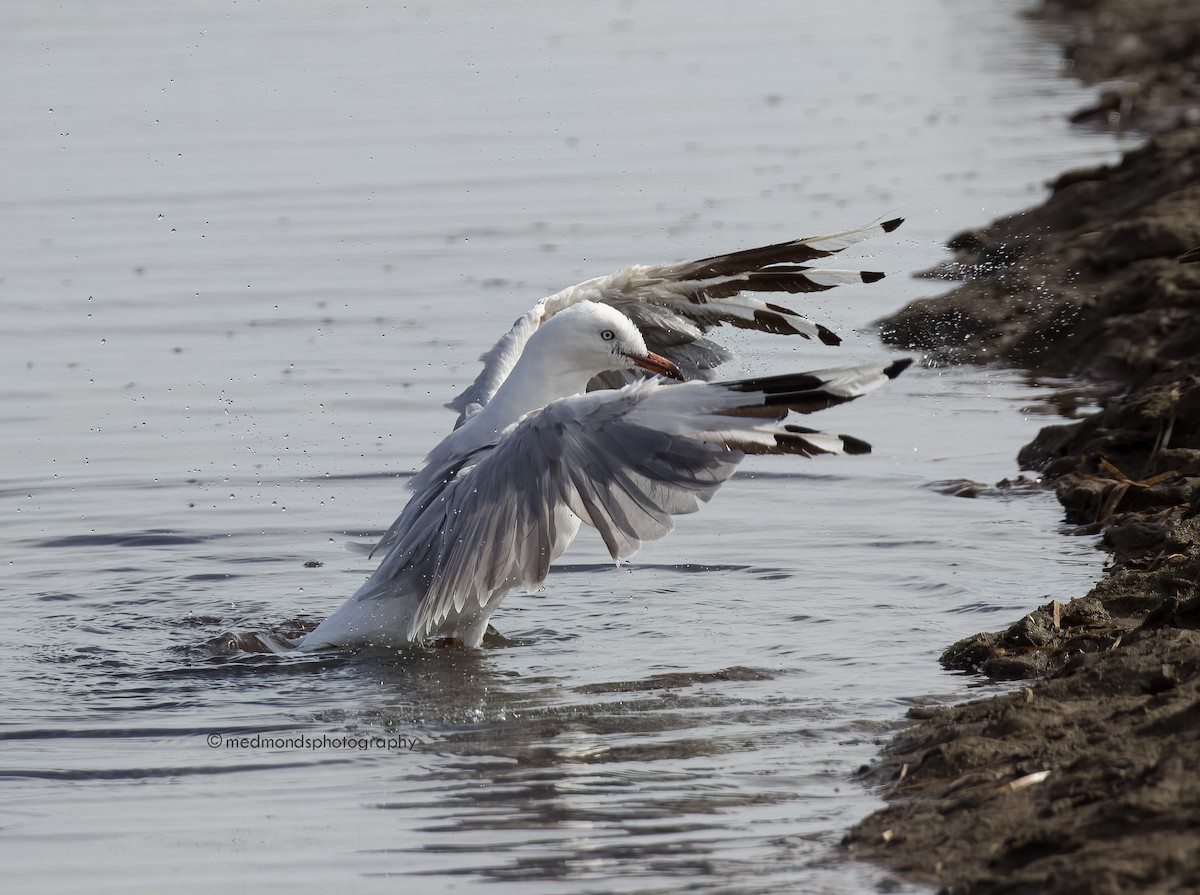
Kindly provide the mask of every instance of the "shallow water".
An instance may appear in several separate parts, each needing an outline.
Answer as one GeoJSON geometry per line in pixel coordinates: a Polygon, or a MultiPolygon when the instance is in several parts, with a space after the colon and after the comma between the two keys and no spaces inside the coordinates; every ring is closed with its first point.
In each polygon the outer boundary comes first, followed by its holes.
{"type": "Polygon", "coordinates": [[[909,223],[846,260],[901,275],[805,303],[847,339],[839,349],[735,333],[733,376],[883,358],[869,321],[939,286],[902,275],[937,263],[946,235],[1031,203],[1058,169],[1112,158],[1111,138],[1068,131],[1061,118],[1081,93],[1057,75],[1056,52],[1010,1],[968,11],[946,0],[893,4],[741,3],[729,17],[686,3],[599,2],[556,12],[532,2],[395,9],[308,1],[217,5],[8,3],[0,13],[5,85],[0,349],[4,632],[0,634],[0,856],[15,888],[45,891],[464,890],[489,881],[510,892],[861,892],[881,874],[837,859],[841,831],[877,803],[849,778],[915,697],[961,698],[970,680],[941,672],[935,657],[954,638],[1005,622],[1044,597],[1081,594],[1101,563],[1088,540],[1058,535],[1060,510],[1048,495],[1022,491],[967,501],[940,493],[936,481],[1014,476],[1016,449],[1039,428],[1042,390],[999,370],[914,368],[879,394],[822,415],[821,424],[874,442],[869,458],[754,460],[699,514],[616,570],[595,537],[582,537],[536,596],[512,595],[493,621],[509,641],[473,655],[441,650],[413,656],[277,656],[238,649],[256,634],[291,634],[336,608],[371,568],[342,544],[383,530],[404,502],[403,478],[453,422],[441,405],[476,374],[474,358],[541,294],[636,261],[683,259],[904,214],[909,223]]]}

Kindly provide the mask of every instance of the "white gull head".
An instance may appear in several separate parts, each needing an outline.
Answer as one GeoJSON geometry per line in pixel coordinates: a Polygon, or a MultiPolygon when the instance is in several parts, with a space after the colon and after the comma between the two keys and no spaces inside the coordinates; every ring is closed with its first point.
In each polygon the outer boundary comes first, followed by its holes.
{"type": "Polygon", "coordinates": [[[592,301],[582,301],[556,314],[544,323],[528,340],[511,372],[484,409],[469,421],[476,430],[500,431],[530,412],[539,410],[551,401],[585,392],[589,381],[599,373],[639,368],[680,380],[684,378],[674,363],[648,350],[642,334],[628,317],[613,307],[592,301]]]}
{"type": "Polygon", "coordinates": [[[649,351],[642,334],[628,317],[611,306],[591,301],[583,301],[551,317],[530,339],[525,348],[524,357],[532,352],[544,356],[541,365],[546,373],[556,366],[558,374],[573,380],[571,385],[561,382],[563,395],[582,392],[591,378],[600,373],[638,367],[678,379],[683,378],[673,363],[649,351]]]}

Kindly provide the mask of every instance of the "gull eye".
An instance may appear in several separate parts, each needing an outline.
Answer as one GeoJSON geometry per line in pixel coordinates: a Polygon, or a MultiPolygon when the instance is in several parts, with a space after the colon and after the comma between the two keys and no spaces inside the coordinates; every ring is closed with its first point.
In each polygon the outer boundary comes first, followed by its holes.
{"type": "Polygon", "coordinates": [[[606,329],[600,333],[601,337],[604,341],[612,341],[615,337],[614,331],[606,329]]]}

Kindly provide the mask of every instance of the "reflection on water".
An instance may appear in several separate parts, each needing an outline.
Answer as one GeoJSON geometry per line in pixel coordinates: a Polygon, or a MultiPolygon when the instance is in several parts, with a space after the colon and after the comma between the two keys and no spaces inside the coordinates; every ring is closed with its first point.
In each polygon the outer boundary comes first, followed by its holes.
{"type": "MultiPolygon", "coordinates": [[[[542,4],[393,6],[267,0],[254,4],[6,4],[0,14],[10,90],[0,95],[6,133],[0,232],[9,251],[0,285],[0,441],[5,625],[0,634],[0,854],[13,888],[32,891],[459,890],[483,882],[511,892],[860,892],[877,884],[878,871],[839,861],[840,832],[876,802],[848,780],[916,696],[961,696],[964,682],[935,665],[943,645],[1035,603],[1081,592],[1099,564],[1084,539],[1054,539],[1060,513],[1050,496],[1018,487],[956,499],[936,482],[994,482],[1015,475],[1014,453],[1043,420],[1048,391],[1003,371],[913,369],[879,394],[825,415],[830,427],[872,441],[874,455],[833,460],[753,459],[706,509],[617,569],[596,538],[582,537],[538,594],[509,596],[482,651],[294,655],[282,647],[342,603],[373,565],[345,544],[377,537],[403,504],[405,478],[453,421],[441,405],[476,375],[475,357],[541,294],[632,262],[679,260],[905,214],[907,225],[850,260],[899,273],[933,266],[945,235],[1030,202],[1059,167],[1109,157],[1111,137],[1069,135],[1059,119],[1078,96],[1012,2],[967,12],[948,0],[898,4],[741,3],[736,18],[678,3],[597,2],[559,13],[542,4]]],[[[798,301],[847,339],[838,350],[731,333],[735,376],[882,358],[868,322],[930,287],[905,277],[798,301]]]]}

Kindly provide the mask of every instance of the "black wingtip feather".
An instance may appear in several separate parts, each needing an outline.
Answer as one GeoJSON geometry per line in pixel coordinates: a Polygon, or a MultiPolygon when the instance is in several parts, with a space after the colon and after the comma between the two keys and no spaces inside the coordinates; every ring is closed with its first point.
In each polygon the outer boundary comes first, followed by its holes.
{"type": "Polygon", "coordinates": [[[914,362],[912,358],[902,358],[892,363],[885,368],[883,372],[890,379],[894,379],[914,362]]]}
{"type": "Polygon", "coordinates": [[[821,342],[826,345],[833,346],[841,345],[842,339],[835,333],[822,325],[817,324],[818,336],[821,342]]]}
{"type": "MultiPolygon", "coordinates": [[[[843,434],[836,435],[842,442],[843,453],[850,455],[860,455],[872,453],[872,448],[870,444],[860,439],[843,434]]],[[[804,435],[821,434],[821,430],[804,427],[793,424],[788,424],[783,427],[785,431],[802,440],[804,435]]],[[[814,453],[822,453],[825,451],[814,450],[814,453]]],[[[777,443],[782,440],[777,437],[777,443]]]]}
{"type": "Polygon", "coordinates": [[[885,273],[876,271],[863,271],[861,274],[862,283],[874,283],[885,278],[885,273]]]}
{"type": "Polygon", "coordinates": [[[904,222],[905,218],[896,218],[884,222],[880,225],[886,234],[895,230],[904,222]]]}
{"type": "Polygon", "coordinates": [[[843,434],[837,436],[842,440],[843,446],[843,452],[848,455],[863,455],[872,453],[872,447],[869,443],[857,438],[843,434]]]}
{"type": "MultiPolygon", "coordinates": [[[[771,311],[755,310],[753,317],[754,323],[742,322],[735,318],[730,322],[735,326],[741,328],[750,328],[769,333],[789,335],[799,335],[805,338],[810,338],[808,334],[798,330],[787,321],[786,317],[779,313],[771,311]]],[[[784,314],[789,313],[786,309],[781,309],[784,314]]]]}

